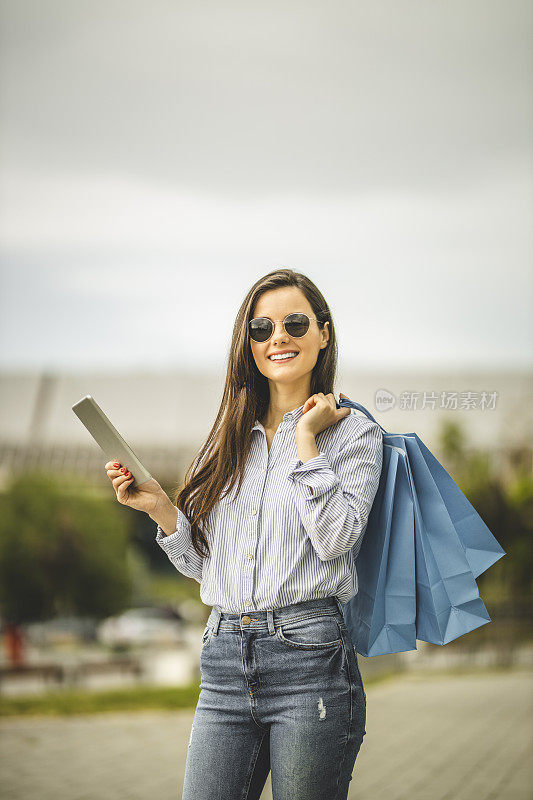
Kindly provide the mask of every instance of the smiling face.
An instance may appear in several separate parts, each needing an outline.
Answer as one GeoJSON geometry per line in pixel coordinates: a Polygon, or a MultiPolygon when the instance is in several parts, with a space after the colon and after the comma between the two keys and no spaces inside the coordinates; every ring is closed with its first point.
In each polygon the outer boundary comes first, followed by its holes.
{"type": "Polygon", "coordinates": [[[293,383],[295,387],[300,387],[306,382],[310,385],[312,372],[315,366],[320,350],[326,347],[329,337],[329,323],[326,322],[322,331],[318,326],[312,307],[304,294],[299,288],[292,286],[268,291],[261,295],[252,311],[252,318],[267,317],[273,322],[274,328],[271,338],[265,342],[257,342],[250,338],[251,350],[258,369],[268,379],[272,390],[272,383],[280,388],[286,388],[293,383]],[[304,313],[311,319],[307,333],[301,337],[292,337],[284,330],[283,321],[290,313],[304,313]],[[281,351],[289,351],[297,353],[296,357],[280,361],[271,361],[269,355],[281,351]]]}

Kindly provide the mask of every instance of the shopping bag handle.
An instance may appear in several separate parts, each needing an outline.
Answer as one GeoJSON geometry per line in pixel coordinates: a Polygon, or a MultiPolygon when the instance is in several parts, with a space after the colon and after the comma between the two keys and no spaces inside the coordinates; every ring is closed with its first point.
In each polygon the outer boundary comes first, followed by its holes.
{"type": "Polygon", "coordinates": [[[341,408],[346,407],[353,408],[363,412],[367,417],[377,424],[378,424],[382,431],[386,433],[385,429],[381,426],[369,411],[363,406],[355,401],[352,401],[346,398],[341,398],[337,404],[337,408],[341,408]]]}

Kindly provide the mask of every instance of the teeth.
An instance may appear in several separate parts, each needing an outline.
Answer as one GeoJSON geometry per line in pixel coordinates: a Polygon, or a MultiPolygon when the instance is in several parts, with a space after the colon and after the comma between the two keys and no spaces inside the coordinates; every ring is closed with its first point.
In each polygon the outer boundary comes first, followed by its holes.
{"type": "Polygon", "coordinates": [[[296,357],[297,353],[292,353],[294,354],[286,354],[279,356],[269,356],[270,360],[286,360],[290,358],[296,357]]]}

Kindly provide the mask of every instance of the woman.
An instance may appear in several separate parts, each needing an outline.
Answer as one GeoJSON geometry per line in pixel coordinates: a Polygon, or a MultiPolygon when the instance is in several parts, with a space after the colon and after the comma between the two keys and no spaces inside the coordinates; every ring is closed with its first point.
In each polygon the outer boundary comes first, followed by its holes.
{"type": "Polygon", "coordinates": [[[156,539],[178,571],[199,581],[201,600],[212,608],[203,636],[200,692],[189,741],[182,800],[258,800],[270,770],[274,800],[346,800],[354,764],[365,734],[366,698],[354,648],[344,621],[342,607],[358,590],[354,564],[377,488],[382,464],[382,434],[376,422],[336,407],[333,388],[337,357],[335,332],[330,311],[320,291],[305,275],[281,268],[256,281],[242,304],[235,322],[223,397],[217,418],[205,444],[189,469],[173,504],[154,479],[130,492],[127,468],[111,462],[105,465],[119,502],[147,512],[157,525],[156,539]]]}

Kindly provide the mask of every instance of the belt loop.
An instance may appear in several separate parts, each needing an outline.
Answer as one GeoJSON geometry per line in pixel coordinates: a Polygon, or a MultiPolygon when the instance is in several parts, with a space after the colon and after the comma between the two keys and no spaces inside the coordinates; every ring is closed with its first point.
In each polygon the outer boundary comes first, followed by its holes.
{"type": "Polygon", "coordinates": [[[215,605],[213,608],[214,619],[213,624],[213,634],[216,635],[218,634],[219,625],[221,617],[221,608],[215,605]]]}
{"type": "Polygon", "coordinates": [[[270,635],[274,635],[275,633],[275,629],[273,617],[273,610],[267,610],[267,620],[269,633],[270,635]]]}
{"type": "Polygon", "coordinates": [[[343,619],[345,619],[344,614],[344,607],[343,605],[337,597],[335,597],[336,602],[339,609],[343,617],[343,619]]]}

